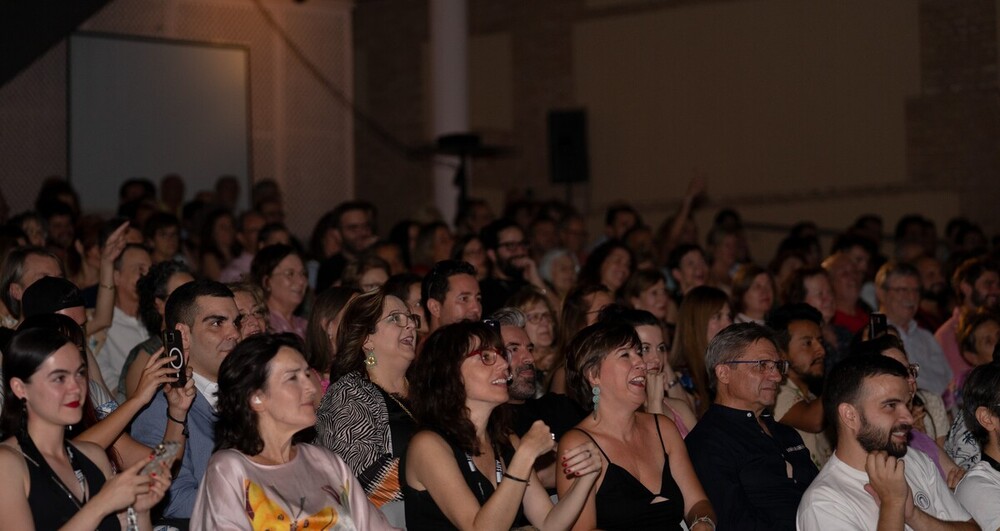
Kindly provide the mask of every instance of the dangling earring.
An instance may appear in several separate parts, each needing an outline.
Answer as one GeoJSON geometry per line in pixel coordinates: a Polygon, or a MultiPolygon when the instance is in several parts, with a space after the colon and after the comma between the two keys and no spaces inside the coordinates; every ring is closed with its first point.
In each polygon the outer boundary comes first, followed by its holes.
{"type": "Polygon", "coordinates": [[[600,400],[600,387],[595,385],[592,389],[593,416],[596,421],[599,402],[600,400]]]}
{"type": "Polygon", "coordinates": [[[367,351],[367,355],[365,359],[365,364],[369,367],[373,367],[377,365],[377,360],[374,355],[374,350],[373,348],[367,351]]]}
{"type": "Polygon", "coordinates": [[[21,428],[22,432],[27,433],[28,419],[27,401],[26,398],[21,398],[22,413],[21,420],[21,428]]]}

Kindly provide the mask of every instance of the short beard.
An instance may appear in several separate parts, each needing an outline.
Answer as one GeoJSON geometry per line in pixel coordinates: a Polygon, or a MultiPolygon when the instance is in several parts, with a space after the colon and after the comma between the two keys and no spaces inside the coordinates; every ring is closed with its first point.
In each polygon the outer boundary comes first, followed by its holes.
{"type": "Polygon", "coordinates": [[[499,269],[503,272],[504,275],[511,279],[519,280],[523,279],[523,270],[518,268],[509,260],[503,260],[498,265],[499,269]]]}
{"type": "Polygon", "coordinates": [[[887,433],[880,431],[869,423],[863,414],[861,414],[861,428],[856,437],[858,442],[866,452],[886,451],[892,457],[900,458],[906,455],[908,447],[906,443],[899,444],[892,442],[892,432],[904,429],[909,432],[913,427],[908,424],[898,424],[893,426],[887,433]]]}
{"type": "Polygon", "coordinates": [[[508,386],[508,392],[511,399],[516,400],[526,400],[532,398],[535,394],[537,378],[533,370],[531,377],[519,377],[520,372],[527,368],[533,369],[533,366],[521,366],[512,372],[512,379],[508,386]]]}

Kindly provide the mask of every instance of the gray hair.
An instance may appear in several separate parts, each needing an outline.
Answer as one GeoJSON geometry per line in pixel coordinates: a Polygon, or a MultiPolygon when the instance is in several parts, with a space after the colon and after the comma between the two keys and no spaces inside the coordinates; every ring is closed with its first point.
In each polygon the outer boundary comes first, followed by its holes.
{"type": "Polygon", "coordinates": [[[545,253],[538,263],[538,272],[540,277],[548,282],[552,283],[552,265],[555,260],[563,256],[570,256],[575,269],[579,270],[579,262],[575,254],[571,251],[565,248],[555,248],[545,253]]]}
{"type": "Polygon", "coordinates": [[[715,366],[736,360],[748,351],[751,346],[760,340],[767,340],[777,349],[774,332],[770,328],[754,323],[740,323],[728,326],[717,334],[708,345],[705,355],[705,360],[710,386],[715,389],[716,383],[715,366]]]}
{"type": "Polygon", "coordinates": [[[526,316],[520,309],[513,307],[504,307],[495,311],[491,317],[495,320],[499,322],[501,326],[512,326],[521,328],[525,328],[526,324],[526,316]]]}
{"type": "Polygon", "coordinates": [[[889,289],[889,282],[891,278],[908,277],[913,277],[919,280],[920,276],[919,271],[911,264],[903,262],[890,261],[883,265],[877,272],[875,280],[875,285],[880,288],[889,289]]]}

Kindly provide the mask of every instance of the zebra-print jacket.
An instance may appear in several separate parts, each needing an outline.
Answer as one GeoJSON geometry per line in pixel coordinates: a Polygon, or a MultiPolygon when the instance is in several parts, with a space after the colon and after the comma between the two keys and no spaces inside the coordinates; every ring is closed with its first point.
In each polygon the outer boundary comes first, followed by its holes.
{"type": "Polygon", "coordinates": [[[371,382],[356,372],[345,375],[329,386],[318,409],[316,426],[317,434],[316,443],[338,454],[350,467],[358,478],[370,500],[378,507],[386,502],[403,500],[399,479],[399,457],[392,454],[392,445],[387,406],[381,391],[371,382]]]}

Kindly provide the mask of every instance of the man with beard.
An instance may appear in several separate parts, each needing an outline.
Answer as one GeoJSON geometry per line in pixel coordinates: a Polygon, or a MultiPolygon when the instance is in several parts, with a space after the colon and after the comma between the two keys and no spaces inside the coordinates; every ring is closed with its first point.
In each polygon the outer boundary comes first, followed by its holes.
{"type": "Polygon", "coordinates": [[[443,260],[435,264],[421,282],[421,303],[428,320],[429,333],[445,325],[465,320],[478,321],[482,315],[482,301],[479,284],[475,277],[476,269],[468,262],[453,260],[443,260]]]}
{"type": "Polygon", "coordinates": [[[933,332],[937,330],[948,317],[945,310],[947,295],[947,286],[941,262],[933,257],[925,255],[914,260],[913,264],[919,272],[921,285],[921,294],[919,306],[915,319],[919,326],[933,332]]]}
{"type": "Polygon", "coordinates": [[[961,354],[961,350],[957,338],[957,329],[962,313],[982,308],[996,312],[1000,303],[1000,268],[998,264],[984,257],[968,259],[955,270],[952,279],[952,285],[959,301],[951,317],[940,326],[934,334],[954,375],[958,376],[968,371],[971,367],[961,354]]]}
{"type": "Polygon", "coordinates": [[[331,256],[322,262],[319,269],[316,285],[317,294],[331,286],[340,279],[348,263],[356,261],[362,252],[372,245],[377,239],[374,229],[375,208],[372,204],[365,201],[350,201],[339,204],[329,215],[334,219],[334,229],[337,233],[341,242],[341,251],[331,256]]]}
{"type": "Polygon", "coordinates": [[[774,408],[774,419],[797,430],[817,467],[822,468],[833,449],[823,430],[825,425],[821,399],[811,390],[818,390],[822,384],[825,355],[825,350],[822,343],[822,316],[818,310],[806,303],[794,303],[777,308],[767,317],[767,325],[775,331],[775,339],[781,357],[789,362],[789,369],[786,380],[780,387],[774,408]]]}
{"type": "MultiPolygon", "coordinates": [[[[524,328],[526,324],[526,316],[518,308],[506,307],[498,310],[491,317],[499,323],[504,346],[511,372],[511,378],[508,385],[509,399],[508,404],[512,405],[514,431],[518,436],[522,436],[529,431],[534,421],[541,420],[549,426],[557,441],[587,414],[564,394],[548,393],[536,399],[537,377],[534,365],[533,353],[534,347],[524,328]]],[[[536,459],[535,468],[545,488],[551,489],[555,488],[555,452],[550,452],[536,459]]]]}
{"type": "Polygon", "coordinates": [[[853,356],[835,366],[828,378],[823,401],[825,414],[835,425],[837,436],[836,450],[802,497],[797,513],[797,529],[804,531],[835,529],[883,530],[922,529],[978,529],[968,513],[957,501],[929,458],[920,452],[907,452],[907,442],[913,419],[908,407],[910,389],[907,379],[907,368],[897,361],[884,356],[853,356]]]}
{"type": "Polygon", "coordinates": [[[481,281],[482,299],[484,314],[490,314],[500,308],[510,296],[528,283],[536,287],[543,295],[547,295],[546,285],[538,273],[536,265],[528,253],[528,242],[521,228],[511,220],[499,219],[486,226],[481,233],[481,240],[489,258],[494,265],[491,276],[481,281]]]}

